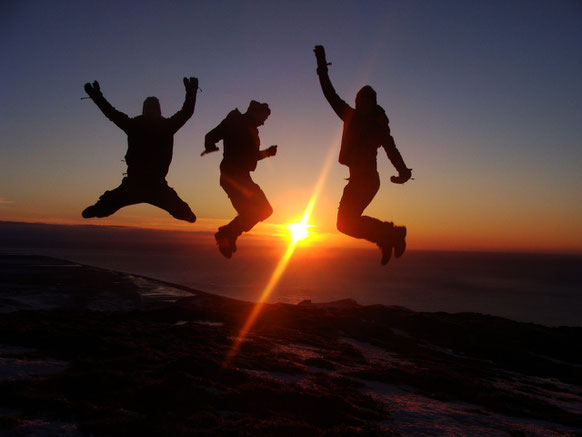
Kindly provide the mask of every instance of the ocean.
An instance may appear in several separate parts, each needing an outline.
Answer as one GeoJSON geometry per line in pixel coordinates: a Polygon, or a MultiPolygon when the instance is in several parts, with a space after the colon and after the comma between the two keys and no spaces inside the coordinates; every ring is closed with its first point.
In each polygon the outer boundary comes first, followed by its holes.
{"type": "MultiPolygon", "coordinates": [[[[399,305],[417,311],[474,312],[551,326],[582,326],[582,255],[574,254],[407,251],[401,259],[392,259],[385,268],[379,265],[380,252],[376,249],[320,248],[298,246],[277,285],[266,301],[270,302],[297,303],[301,301],[326,302],[343,299],[353,299],[361,304],[399,305]]],[[[224,259],[213,245],[186,240],[182,231],[155,231],[93,226],[77,226],[33,225],[14,228],[14,224],[1,223],[0,228],[0,253],[47,255],[98,267],[122,271],[184,285],[200,290],[244,300],[256,301],[261,295],[284,251],[283,247],[272,247],[251,238],[241,238],[238,252],[229,260],[224,259]]]]}

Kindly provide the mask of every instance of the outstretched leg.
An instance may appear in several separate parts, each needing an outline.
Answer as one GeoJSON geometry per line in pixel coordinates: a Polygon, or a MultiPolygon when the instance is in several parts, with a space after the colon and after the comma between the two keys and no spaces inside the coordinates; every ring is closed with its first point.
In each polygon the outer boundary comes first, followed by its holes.
{"type": "Polygon", "coordinates": [[[349,181],[344,190],[339,206],[337,220],[337,227],[339,231],[356,238],[362,238],[377,244],[382,249],[382,265],[386,264],[389,260],[392,252],[394,227],[392,222],[385,222],[362,214],[365,209],[371,202],[378,191],[380,184],[378,172],[364,173],[351,172],[349,181]]]}
{"type": "Polygon", "coordinates": [[[129,205],[141,202],[133,196],[130,188],[130,184],[126,176],[118,187],[112,190],[105,192],[94,205],[87,207],[82,213],[83,218],[91,218],[96,217],[100,218],[109,216],[111,215],[121,208],[129,205]]]}
{"type": "Polygon", "coordinates": [[[231,222],[219,229],[215,236],[222,254],[228,258],[236,251],[236,239],[244,232],[250,231],[257,223],[266,219],[272,214],[273,210],[264,193],[258,185],[254,183],[248,173],[234,174],[221,173],[220,184],[226,192],[238,214],[231,222]]]}
{"type": "Polygon", "coordinates": [[[153,205],[165,210],[175,218],[193,223],[196,221],[196,217],[190,208],[188,204],[181,199],[173,188],[169,187],[165,179],[156,183],[147,196],[145,201],[153,205]]]}

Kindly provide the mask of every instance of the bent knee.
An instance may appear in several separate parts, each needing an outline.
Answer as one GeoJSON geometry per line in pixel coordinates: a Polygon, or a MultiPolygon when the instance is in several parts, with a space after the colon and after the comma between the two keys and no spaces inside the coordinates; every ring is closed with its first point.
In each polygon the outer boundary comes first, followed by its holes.
{"type": "Polygon", "coordinates": [[[273,209],[271,205],[267,203],[262,208],[260,212],[260,220],[262,221],[266,219],[272,215],[273,213],[273,209]]]}
{"type": "Polygon", "coordinates": [[[356,226],[356,218],[351,216],[340,213],[338,213],[337,220],[337,229],[341,232],[349,235],[353,234],[356,226]]]}

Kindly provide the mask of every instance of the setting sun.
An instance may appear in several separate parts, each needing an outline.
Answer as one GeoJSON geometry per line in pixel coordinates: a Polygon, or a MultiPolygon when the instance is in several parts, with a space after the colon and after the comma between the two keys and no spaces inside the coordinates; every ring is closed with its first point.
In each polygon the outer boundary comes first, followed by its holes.
{"type": "Polygon", "coordinates": [[[297,223],[291,223],[287,225],[287,229],[290,231],[291,237],[293,242],[297,242],[305,239],[309,237],[309,232],[308,228],[313,226],[302,222],[297,223]]]}

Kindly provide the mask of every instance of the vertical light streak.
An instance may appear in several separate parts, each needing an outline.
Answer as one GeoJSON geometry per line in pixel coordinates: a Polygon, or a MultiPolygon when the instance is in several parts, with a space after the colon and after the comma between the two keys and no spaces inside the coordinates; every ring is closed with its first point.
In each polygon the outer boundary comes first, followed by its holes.
{"type": "MultiPolygon", "coordinates": [[[[264,304],[276,286],[285,270],[296,248],[298,241],[292,240],[283,256],[273,272],[259,299],[254,305],[252,310],[240,331],[224,361],[223,367],[226,367],[234,357],[260,313],[264,304]]],[[[307,223],[322,189],[332,164],[333,159],[336,155],[338,141],[334,141],[333,145],[328,153],[318,180],[316,184],[312,195],[301,220],[302,225],[307,223]]]]}

